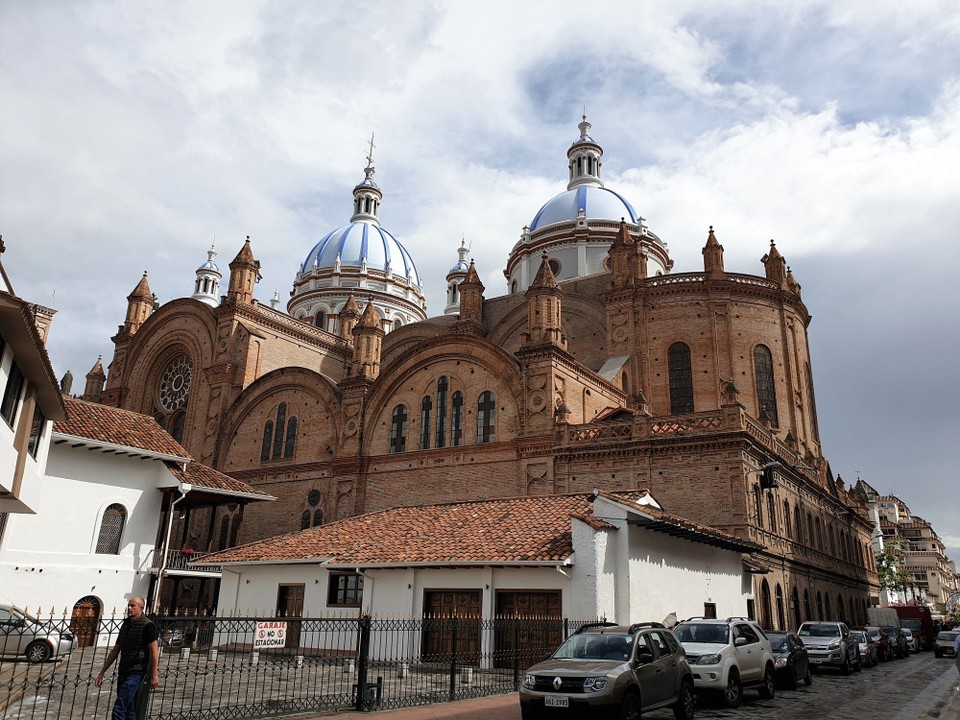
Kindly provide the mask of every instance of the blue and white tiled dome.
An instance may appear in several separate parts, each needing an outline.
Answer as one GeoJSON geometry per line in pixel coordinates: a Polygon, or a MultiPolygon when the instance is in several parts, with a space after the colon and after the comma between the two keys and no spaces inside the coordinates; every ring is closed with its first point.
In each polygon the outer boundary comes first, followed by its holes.
{"type": "Polygon", "coordinates": [[[365,220],[356,220],[325,235],[311,250],[301,267],[300,272],[308,272],[316,268],[334,268],[339,261],[340,267],[360,267],[387,272],[406,278],[414,285],[421,286],[421,280],[411,256],[393,235],[373,221],[365,220]]]}
{"type": "Polygon", "coordinates": [[[588,185],[580,185],[559,194],[544,204],[534,217],[529,226],[531,232],[555,223],[575,221],[581,213],[588,219],[626,220],[627,222],[637,224],[639,217],[632,205],[619,194],[607,188],[588,185]]]}

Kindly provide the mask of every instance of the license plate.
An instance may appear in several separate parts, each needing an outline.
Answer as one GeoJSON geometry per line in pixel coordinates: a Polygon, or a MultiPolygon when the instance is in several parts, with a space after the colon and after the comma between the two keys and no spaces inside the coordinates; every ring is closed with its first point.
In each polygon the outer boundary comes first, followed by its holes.
{"type": "Polygon", "coordinates": [[[814,664],[820,664],[824,661],[823,660],[818,658],[810,658],[810,662],[814,664]]]}
{"type": "Polygon", "coordinates": [[[546,707],[569,708],[569,698],[566,696],[555,696],[549,695],[544,697],[544,703],[546,707]]]}

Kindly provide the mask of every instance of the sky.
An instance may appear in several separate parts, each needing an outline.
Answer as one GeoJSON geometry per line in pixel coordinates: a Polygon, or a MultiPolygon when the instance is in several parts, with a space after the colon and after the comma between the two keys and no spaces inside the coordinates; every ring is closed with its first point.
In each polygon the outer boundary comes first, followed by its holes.
{"type": "Polygon", "coordinates": [[[821,435],[832,470],[851,485],[860,477],[881,491],[899,494],[914,513],[932,522],[954,560],[960,561],[960,362],[960,8],[954,0],[807,2],[534,2],[281,1],[97,2],[4,0],[0,8],[0,228],[7,249],[2,260],[18,295],[57,310],[47,347],[58,378],[71,369],[76,393],[100,354],[108,362],[129,294],[145,270],[161,303],[191,294],[196,271],[214,242],[223,272],[249,235],[263,275],[256,297],[266,304],[277,291],[285,304],[299,265],[322,235],[348,221],[372,132],[377,183],[384,192],[380,221],[412,254],[425,285],[429,315],[443,313],[446,274],[462,239],[469,244],[488,297],[507,292],[502,271],[511,248],[541,205],[566,187],[566,154],[584,109],[604,153],[603,182],[628,199],[669,248],[677,272],[699,272],[708,225],[714,225],[730,272],[764,273],[760,260],[773,238],[795,274],[813,319],[809,329],[821,435]]]}

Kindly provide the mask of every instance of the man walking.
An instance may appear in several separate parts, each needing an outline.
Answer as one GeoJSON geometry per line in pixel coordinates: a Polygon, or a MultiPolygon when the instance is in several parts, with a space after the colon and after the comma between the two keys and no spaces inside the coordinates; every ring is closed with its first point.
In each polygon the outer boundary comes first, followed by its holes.
{"type": "Polygon", "coordinates": [[[106,671],[119,656],[117,690],[117,695],[112,714],[112,720],[137,720],[137,692],[147,680],[151,689],[159,686],[158,667],[159,654],[158,645],[158,629],[143,613],[145,604],[143,597],[131,597],[127,604],[126,617],[120,626],[117,642],[109,652],[103,667],[95,680],[97,688],[102,685],[106,671]]]}

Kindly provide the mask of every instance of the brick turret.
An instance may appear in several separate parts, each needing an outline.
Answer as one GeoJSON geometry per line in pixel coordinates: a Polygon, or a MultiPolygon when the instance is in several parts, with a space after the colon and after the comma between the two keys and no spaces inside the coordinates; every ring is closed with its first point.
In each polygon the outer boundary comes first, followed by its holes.
{"type": "Polygon", "coordinates": [[[353,342],[353,332],[354,328],[357,324],[360,313],[353,294],[351,293],[339,314],[339,336],[347,340],[352,346],[353,342]]]}
{"type": "Polygon", "coordinates": [[[710,226],[707,240],[702,252],[704,260],[704,271],[709,279],[722,279],[724,275],[723,252],[723,247],[718,241],[714,233],[713,226],[710,226]]]}
{"type": "Polygon", "coordinates": [[[537,276],[526,293],[528,312],[528,331],[523,341],[523,345],[532,346],[550,344],[566,350],[567,341],[562,328],[562,298],[563,294],[549,265],[545,252],[537,276]]]}
{"type": "Polygon", "coordinates": [[[228,295],[228,301],[240,303],[250,303],[253,299],[255,284],[261,279],[260,270],[260,263],[254,259],[250,243],[250,239],[248,235],[244,244],[240,251],[233,261],[229,264],[230,276],[228,295]]]}
{"type": "Polygon", "coordinates": [[[98,356],[96,363],[86,375],[86,383],[82,399],[86,401],[95,402],[100,402],[106,377],[102,364],[102,357],[98,356]]]}
{"type": "Polygon", "coordinates": [[[148,275],[146,270],[131,294],[127,296],[128,306],[124,324],[120,329],[122,333],[134,335],[153,311],[156,303],[156,296],[151,292],[148,281],[148,275]]]}
{"type": "Polygon", "coordinates": [[[378,377],[380,369],[381,353],[381,346],[384,333],[380,320],[371,298],[357,324],[353,329],[354,345],[353,360],[351,370],[353,376],[374,380],[378,377]]]}

